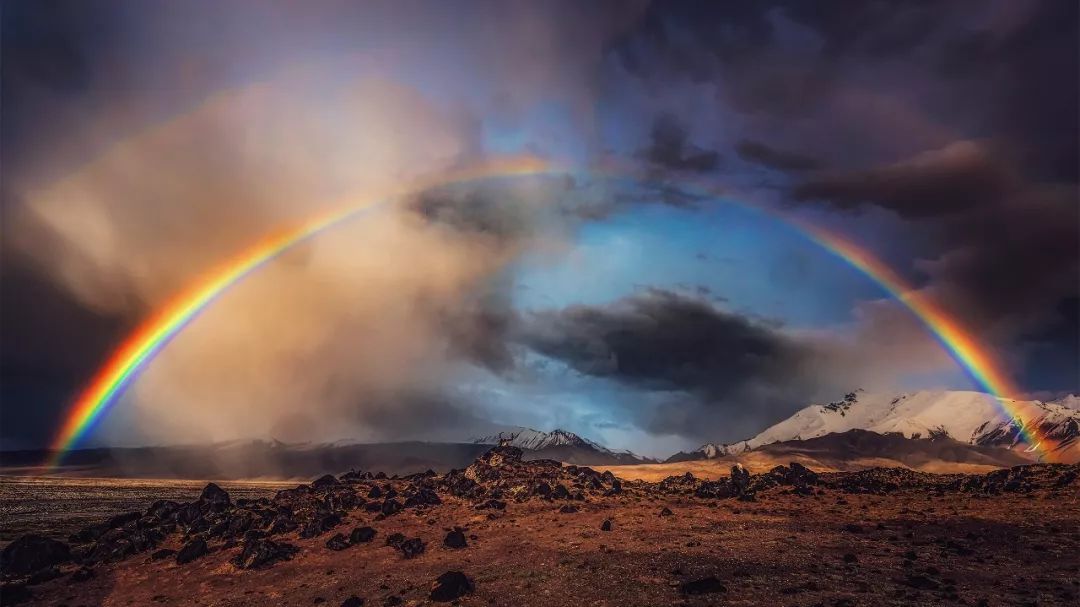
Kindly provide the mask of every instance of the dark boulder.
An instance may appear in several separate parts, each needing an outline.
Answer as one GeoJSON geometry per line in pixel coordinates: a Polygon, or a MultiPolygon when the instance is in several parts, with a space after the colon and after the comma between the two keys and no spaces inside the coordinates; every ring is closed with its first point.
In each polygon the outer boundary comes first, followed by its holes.
{"type": "Polygon", "coordinates": [[[109,529],[118,528],[122,527],[131,522],[136,521],[142,518],[142,514],[138,512],[129,512],[127,513],[119,514],[111,517],[105,522],[105,527],[109,529]]]}
{"type": "Polygon", "coordinates": [[[326,548],[336,551],[344,550],[352,545],[348,540],[345,535],[341,533],[337,533],[325,543],[326,548]]]}
{"type": "Polygon", "coordinates": [[[329,474],[327,474],[310,483],[315,490],[327,490],[340,484],[337,478],[329,474]]]}
{"type": "Polygon", "coordinates": [[[362,607],[364,604],[364,599],[354,595],[349,597],[341,603],[341,607],[362,607]]]}
{"type": "Polygon", "coordinates": [[[426,544],[419,538],[410,538],[400,543],[397,547],[401,552],[404,558],[409,559],[413,558],[423,553],[426,548],[426,544]]]}
{"type": "Polygon", "coordinates": [[[36,571],[27,578],[26,583],[28,586],[32,586],[44,583],[60,577],[64,575],[59,568],[54,566],[36,571]]]}
{"type": "Polygon", "coordinates": [[[467,547],[467,541],[463,532],[458,529],[448,532],[444,539],[444,546],[454,549],[461,549],[467,547]]]}
{"type": "Polygon", "coordinates": [[[458,571],[448,571],[438,577],[434,584],[429,596],[430,600],[438,602],[450,602],[473,592],[474,588],[472,581],[464,574],[458,571]]]}
{"type": "Polygon", "coordinates": [[[421,488],[405,500],[404,507],[409,508],[426,505],[439,505],[443,502],[433,490],[425,488],[421,488]]]}
{"type": "Polygon", "coordinates": [[[71,557],[70,549],[66,543],[34,534],[29,534],[20,537],[6,546],[0,554],[0,569],[6,575],[24,575],[69,561],[71,557]]]}
{"type": "Polygon", "coordinates": [[[401,533],[394,533],[387,536],[385,542],[387,546],[399,547],[401,543],[405,541],[405,536],[401,533]]]}
{"type": "Polygon", "coordinates": [[[17,605],[31,600],[33,595],[26,585],[21,583],[5,583],[0,586],[0,606],[17,605]]]}
{"type": "Polygon", "coordinates": [[[150,557],[151,561],[156,561],[161,560],[172,557],[176,554],[176,550],[168,549],[160,549],[153,552],[150,557]]]}
{"type": "Polygon", "coordinates": [[[665,507],[664,506],[660,512],[659,511],[659,516],[672,516],[675,514],[669,508],[665,507]]]}
{"type": "Polygon", "coordinates": [[[577,513],[579,511],[578,507],[571,504],[565,504],[559,508],[559,512],[565,514],[577,513]]]}
{"type": "Polygon", "coordinates": [[[726,592],[727,588],[718,578],[711,576],[704,578],[686,582],[680,585],[680,592],[689,595],[696,595],[726,592]]]}
{"type": "Polygon", "coordinates": [[[176,554],[175,560],[179,564],[186,564],[200,558],[208,553],[208,546],[204,539],[199,538],[190,541],[183,546],[176,554]]]}
{"type": "Polygon", "coordinates": [[[214,483],[209,483],[203,490],[198,501],[213,504],[223,504],[228,505],[230,502],[230,498],[227,492],[214,483]]]}
{"type": "Polygon", "coordinates": [[[612,531],[612,521],[610,518],[604,520],[601,525],[600,528],[601,531],[612,531]]]}
{"type": "Polygon", "coordinates": [[[75,582],[83,582],[95,577],[95,573],[94,569],[84,566],[83,566],[72,573],[70,579],[75,582]]]}
{"type": "Polygon", "coordinates": [[[341,523],[341,516],[335,513],[326,513],[318,515],[304,526],[300,533],[301,538],[306,539],[318,536],[335,527],[341,523]]]}
{"type": "Polygon", "coordinates": [[[296,530],[299,526],[299,523],[294,518],[280,514],[273,522],[268,532],[273,535],[291,532],[296,530]]]}
{"type": "Polygon", "coordinates": [[[350,535],[349,540],[351,544],[367,543],[373,540],[377,533],[374,528],[367,526],[357,527],[353,529],[350,535]]]}
{"type": "Polygon", "coordinates": [[[399,512],[404,509],[404,507],[401,502],[395,499],[389,498],[382,503],[380,511],[384,516],[390,516],[399,512]]]}
{"type": "Polygon", "coordinates": [[[240,553],[230,561],[239,569],[254,569],[268,566],[279,561],[288,560],[300,549],[295,546],[284,542],[277,542],[267,539],[260,539],[244,543],[240,553]]]}

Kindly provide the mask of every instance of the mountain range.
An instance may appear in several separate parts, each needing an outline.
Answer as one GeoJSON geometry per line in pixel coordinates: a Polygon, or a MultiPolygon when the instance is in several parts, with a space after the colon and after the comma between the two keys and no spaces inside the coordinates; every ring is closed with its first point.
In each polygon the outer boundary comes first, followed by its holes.
{"type": "Polygon", "coordinates": [[[893,435],[909,439],[949,439],[972,446],[1006,448],[1017,451],[1026,451],[1031,460],[1044,451],[1054,460],[1073,461],[1080,459],[1080,400],[1075,395],[1053,402],[1010,400],[1001,401],[984,393],[968,391],[922,391],[898,394],[874,394],[857,390],[834,402],[810,405],[749,439],[726,444],[707,443],[692,452],[681,452],[668,458],[668,462],[703,460],[743,454],[772,444],[806,440],[856,430],[868,431],[881,435],[893,435]],[[1041,439],[1036,449],[1028,448],[1022,438],[1033,433],[1041,439]]]}
{"type": "Polygon", "coordinates": [[[577,465],[609,465],[655,463],[657,461],[626,451],[612,450],[574,433],[559,429],[547,432],[521,427],[486,436],[475,438],[470,441],[475,444],[497,445],[505,442],[510,445],[525,450],[525,459],[551,459],[577,465]]]}
{"type": "MultiPolygon", "coordinates": [[[[960,391],[923,391],[899,394],[873,394],[857,390],[834,402],[810,405],[751,438],[727,444],[707,443],[693,451],[676,453],[665,461],[665,465],[712,460],[716,465],[737,461],[756,467],[797,460],[837,470],[862,468],[871,465],[908,467],[925,470],[946,470],[964,466],[1007,467],[1044,458],[1068,463],[1080,461],[1080,398],[1073,396],[1055,401],[999,401],[983,393],[960,391]],[[1038,449],[1028,449],[1021,436],[1034,434],[1043,440],[1038,449]]],[[[441,472],[465,467],[491,446],[505,442],[524,450],[524,459],[550,459],[578,465],[655,467],[658,461],[626,451],[614,450],[565,430],[542,431],[518,427],[461,442],[312,443],[288,444],[275,441],[239,441],[206,445],[81,449],[66,454],[64,469],[48,472],[68,475],[148,478],[255,479],[307,478],[356,468],[405,475],[430,469],[441,472]]],[[[0,474],[42,474],[41,463],[50,455],[42,450],[0,452],[0,474]]]]}

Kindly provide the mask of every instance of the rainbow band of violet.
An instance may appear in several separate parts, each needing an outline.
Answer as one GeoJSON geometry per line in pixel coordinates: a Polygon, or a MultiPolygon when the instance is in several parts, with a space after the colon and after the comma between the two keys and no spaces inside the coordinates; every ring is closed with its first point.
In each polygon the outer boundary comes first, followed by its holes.
{"type": "MultiPolygon", "coordinates": [[[[52,444],[48,467],[53,468],[87,435],[139,373],[177,334],[229,288],[294,246],[317,236],[325,231],[380,207],[375,202],[367,201],[317,216],[299,225],[269,236],[219,266],[163,307],[134,331],[113,354],[72,406],[52,444]]],[[[1005,415],[1016,420],[1021,414],[1017,401],[1011,398],[1017,391],[992,355],[958,322],[869,252],[840,236],[792,217],[744,204],[790,225],[815,243],[863,273],[911,311],[974,381],[994,398],[1005,415]]],[[[573,171],[559,170],[547,162],[531,156],[488,163],[468,170],[454,172],[381,196],[377,200],[388,200],[434,188],[499,177],[535,175],[573,175],[573,171]]],[[[1021,425],[1022,436],[1032,450],[1046,450],[1036,428],[1021,425]]],[[[607,169],[598,171],[644,183],[648,181],[607,169]]]]}

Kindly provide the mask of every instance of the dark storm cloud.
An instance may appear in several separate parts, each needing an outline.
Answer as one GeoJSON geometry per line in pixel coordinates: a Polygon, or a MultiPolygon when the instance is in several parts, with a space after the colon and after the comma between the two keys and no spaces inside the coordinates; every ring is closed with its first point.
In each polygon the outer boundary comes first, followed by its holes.
{"type": "Polygon", "coordinates": [[[745,139],[737,144],[736,151],[743,160],[754,163],[773,169],[788,172],[798,172],[815,170],[821,168],[822,162],[812,157],[794,152],[778,149],[757,141],[745,139]]]}
{"type": "Polygon", "coordinates": [[[690,142],[688,130],[673,116],[664,113],[655,120],[650,133],[650,144],[639,154],[653,167],[664,170],[701,173],[714,171],[720,165],[720,155],[716,151],[704,149],[690,142]]]}
{"type": "Polygon", "coordinates": [[[702,298],[659,289],[651,289],[603,306],[574,305],[558,310],[536,312],[526,315],[517,331],[517,340],[535,351],[561,361],[577,371],[590,376],[610,379],[642,389],[665,394],[663,401],[679,411],[673,416],[666,405],[641,413],[639,423],[650,431],[678,433],[702,438],[716,429],[714,421],[735,414],[749,426],[790,412],[812,391],[815,381],[810,368],[817,349],[782,333],[771,325],[717,307],[702,298]]]}
{"type": "Polygon", "coordinates": [[[556,311],[534,313],[524,321],[522,341],[542,354],[562,360],[582,373],[615,379],[651,389],[701,391],[721,397],[739,391],[748,383],[778,379],[800,365],[810,353],[801,346],[769,327],[744,316],[716,308],[705,300],[665,290],[652,289],[605,306],[572,306],[556,311]]]}
{"type": "Polygon", "coordinates": [[[517,317],[509,297],[504,291],[493,288],[490,292],[470,299],[453,310],[444,312],[441,317],[445,334],[452,354],[497,373],[505,373],[515,368],[515,361],[508,339],[508,335],[516,323],[517,317]]]}
{"type": "MultiPolygon", "coordinates": [[[[1080,221],[1077,217],[1080,80],[1079,5],[1073,2],[949,2],[863,1],[818,3],[780,0],[750,3],[654,3],[637,28],[610,49],[623,68],[670,98],[677,88],[698,96],[710,84],[742,143],[733,144],[740,158],[784,171],[793,182],[787,196],[793,204],[822,206],[843,211],[885,209],[899,217],[920,249],[917,260],[903,260],[899,266],[989,342],[1020,360],[1029,352],[1059,352],[1068,359],[1056,375],[1036,370],[1029,361],[1026,380],[1033,388],[1080,389],[1080,359],[1076,357],[1075,305],[1080,287],[1080,221]],[[785,149],[812,150],[831,170],[800,175],[795,170],[813,167],[772,152],[785,149]]],[[[692,113],[677,114],[690,125],[702,122],[692,113]]]]}
{"type": "Polygon", "coordinates": [[[0,445],[6,448],[38,446],[48,441],[58,424],[62,407],[72,402],[83,382],[95,372],[98,363],[115,344],[117,336],[132,325],[134,319],[103,315],[84,307],[76,298],[44,276],[14,262],[13,253],[5,252],[0,263],[0,364],[0,445]]]}
{"type": "Polygon", "coordinates": [[[1010,168],[977,142],[960,141],[940,150],[932,150],[890,165],[818,176],[802,182],[793,189],[795,200],[818,200],[847,210],[865,204],[873,204],[889,209],[906,218],[920,218],[946,216],[980,207],[992,207],[1018,187],[1010,168]]]}

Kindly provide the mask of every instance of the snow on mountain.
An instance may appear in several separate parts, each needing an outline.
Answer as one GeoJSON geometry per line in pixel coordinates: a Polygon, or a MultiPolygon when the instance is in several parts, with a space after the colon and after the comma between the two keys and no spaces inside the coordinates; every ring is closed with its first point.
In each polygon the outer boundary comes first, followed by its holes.
{"type": "Polygon", "coordinates": [[[1075,450],[1080,440],[1080,411],[1055,402],[1007,400],[1004,405],[1013,414],[1007,415],[996,398],[984,393],[969,391],[921,391],[896,395],[872,394],[858,390],[835,402],[811,405],[749,439],[726,445],[708,444],[689,454],[677,454],[678,459],[708,459],[745,452],[767,444],[793,440],[803,440],[854,429],[867,430],[880,434],[897,433],[909,438],[932,438],[945,436],[970,444],[1013,447],[1019,442],[1020,429],[1037,428],[1040,434],[1051,439],[1058,450],[1075,450]]]}
{"type": "Polygon", "coordinates": [[[1069,409],[1080,410],[1080,395],[1074,394],[1070,394],[1060,398],[1049,402],[1048,404],[1056,404],[1069,409]]]}
{"type": "Polygon", "coordinates": [[[503,441],[509,441],[510,445],[529,451],[541,451],[564,452],[575,449],[593,452],[628,463],[649,461],[648,459],[628,451],[611,450],[597,443],[582,437],[574,433],[559,429],[547,432],[521,427],[482,437],[474,438],[469,441],[476,444],[498,444],[503,441]]]}

